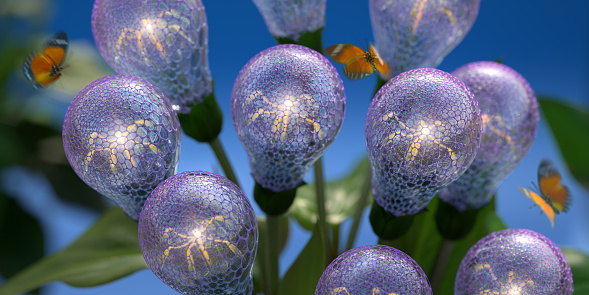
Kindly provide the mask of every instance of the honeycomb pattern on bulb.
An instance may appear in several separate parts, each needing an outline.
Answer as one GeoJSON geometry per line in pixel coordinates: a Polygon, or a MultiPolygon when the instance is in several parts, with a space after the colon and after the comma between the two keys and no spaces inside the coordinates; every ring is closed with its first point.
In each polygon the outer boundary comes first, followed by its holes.
{"type": "Polygon", "coordinates": [[[92,12],[92,32],[99,51],[108,64],[120,74],[132,75],[143,78],[160,88],[170,100],[175,110],[181,113],[189,113],[191,106],[201,101],[212,92],[212,80],[208,62],[208,26],[204,7],[201,0],[155,1],[131,0],[95,0],[92,12]]]}
{"type": "Polygon", "coordinates": [[[400,74],[385,84],[377,93],[371,103],[366,119],[365,132],[368,154],[372,171],[372,187],[375,201],[388,212],[398,216],[414,214],[424,208],[439,190],[458,178],[467,169],[477,153],[482,133],[482,118],[474,96],[464,84],[452,75],[436,69],[417,69],[400,74]]]}
{"type": "Polygon", "coordinates": [[[342,81],[335,69],[327,59],[317,52],[306,47],[295,45],[278,45],[265,50],[255,56],[243,67],[234,83],[231,99],[231,112],[233,124],[240,140],[248,154],[252,173],[256,181],[263,187],[276,192],[294,188],[301,184],[304,176],[308,169],[322,154],[338,133],[344,117],[345,105],[345,95],[342,81]]]}
{"type": "Polygon", "coordinates": [[[69,106],[64,119],[62,135],[65,152],[68,160],[76,174],[87,184],[98,192],[114,201],[132,218],[137,220],[144,202],[153,189],[161,182],[175,173],[179,157],[180,147],[180,125],[177,116],[165,95],[150,83],[142,79],[131,76],[114,75],[101,78],[91,83],[79,92],[69,106]]]}
{"type": "Polygon", "coordinates": [[[370,17],[375,41],[375,46],[383,60],[390,65],[392,77],[408,70],[419,68],[435,68],[442,62],[443,58],[461,42],[472,27],[479,11],[480,0],[369,0],[370,17]]]}
{"type": "Polygon", "coordinates": [[[248,199],[236,185],[220,175],[202,171],[188,171],[170,177],[156,188],[146,202],[139,221],[139,242],[144,259],[154,274],[170,287],[182,294],[252,294],[252,269],[257,250],[258,236],[258,228],[256,216],[248,199]]]}
{"type": "Polygon", "coordinates": [[[475,208],[480,208],[488,203],[502,181],[513,169],[528,152],[536,135],[539,119],[538,102],[530,85],[521,75],[508,66],[494,62],[484,61],[466,64],[451,73],[464,82],[474,94],[481,110],[483,122],[483,132],[480,150],[468,170],[457,180],[442,190],[439,195],[443,200],[454,205],[460,211],[475,208]]]}
{"type": "Polygon", "coordinates": [[[540,295],[573,294],[573,280],[571,270],[563,253],[551,240],[536,232],[525,229],[506,229],[487,235],[477,242],[467,253],[461,262],[455,281],[455,294],[479,294],[483,295],[502,294],[540,295]]]}
{"type": "Polygon", "coordinates": [[[276,37],[286,37],[291,39],[297,41],[301,34],[307,32],[313,32],[325,26],[325,12],[326,0],[307,0],[303,1],[281,0],[252,0],[262,15],[271,34],[276,37]]]}
{"type": "Polygon", "coordinates": [[[346,251],[333,260],[323,273],[316,287],[315,295],[371,295],[410,294],[429,295],[433,294],[426,275],[421,268],[413,259],[403,252],[392,247],[381,245],[367,245],[346,251]]]}

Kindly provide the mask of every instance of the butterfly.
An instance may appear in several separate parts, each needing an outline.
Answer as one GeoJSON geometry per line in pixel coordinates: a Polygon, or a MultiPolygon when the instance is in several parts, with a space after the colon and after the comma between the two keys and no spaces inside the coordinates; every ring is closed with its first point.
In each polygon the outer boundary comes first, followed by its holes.
{"type": "Polygon", "coordinates": [[[568,211],[570,203],[568,187],[562,184],[561,183],[562,176],[551,161],[547,159],[543,159],[540,164],[538,170],[538,177],[539,189],[535,186],[539,193],[521,187],[517,188],[527,197],[540,207],[543,212],[547,215],[552,227],[554,227],[554,222],[555,214],[568,211]]]}
{"type": "Polygon", "coordinates": [[[67,35],[64,31],[60,31],[45,43],[40,53],[36,51],[29,55],[23,66],[23,71],[26,78],[30,81],[34,88],[38,89],[48,86],[59,78],[63,69],[63,64],[68,47],[68,39],[67,35]]]}
{"type": "Polygon", "coordinates": [[[344,64],[343,72],[346,77],[353,80],[364,78],[369,76],[376,70],[387,76],[389,75],[390,69],[388,65],[379,55],[373,45],[369,45],[369,51],[367,52],[357,46],[349,44],[336,44],[326,48],[325,51],[335,62],[344,64]]]}

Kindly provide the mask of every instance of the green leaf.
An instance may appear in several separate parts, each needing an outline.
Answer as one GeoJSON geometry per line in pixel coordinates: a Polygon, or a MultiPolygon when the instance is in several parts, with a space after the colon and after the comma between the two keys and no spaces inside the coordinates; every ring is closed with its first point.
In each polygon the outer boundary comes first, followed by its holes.
{"type": "Polygon", "coordinates": [[[31,290],[51,281],[58,280],[77,287],[84,287],[100,285],[121,278],[147,266],[141,253],[138,242],[138,224],[127,216],[119,207],[114,207],[101,216],[91,228],[68,247],[50,256],[44,258],[7,280],[4,285],[0,287],[0,295],[14,294],[31,290]]]}
{"type": "Polygon", "coordinates": [[[574,294],[589,294],[589,256],[575,249],[566,248],[562,250],[571,268],[573,274],[574,286],[574,294]]]}
{"type": "MultiPolygon", "coordinates": [[[[331,227],[335,227],[339,225],[347,218],[354,214],[360,198],[363,185],[366,181],[370,181],[369,176],[370,166],[367,158],[363,158],[355,167],[351,174],[332,182],[328,182],[325,187],[326,208],[327,222],[331,227]]],[[[314,185],[306,185],[298,188],[296,197],[293,203],[289,214],[295,217],[299,224],[308,230],[313,230],[317,220],[317,206],[314,185]]],[[[362,204],[364,207],[372,203],[372,198],[368,198],[366,204],[362,204]]]]}
{"type": "Polygon", "coordinates": [[[324,250],[325,244],[324,238],[318,225],[313,229],[313,233],[309,241],[296,260],[287,272],[284,277],[280,282],[278,290],[279,290],[278,294],[287,295],[314,294],[316,286],[326,266],[325,263],[326,259],[324,250]]]}
{"type": "Polygon", "coordinates": [[[589,190],[589,159],[589,153],[587,153],[587,148],[589,144],[589,108],[578,106],[574,106],[546,97],[539,97],[538,101],[557,142],[564,159],[571,173],[579,183],[589,190]]]}
{"type": "MultiPolygon", "coordinates": [[[[262,282],[265,277],[266,268],[265,259],[265,254],[267,250],[266,243],[266,237],[267,231],[266,218],[257,216],[258,224],[258,229],[259,233],[258,244],[257,252],[253,268],[254,286],[254,290],[253,294],[256,294],[262,291],[262,282]]],[[[285,216],[280,216],[279,219],[281,245],[280,252],[284,249],[288,238],[289,230],[289,219],[285,216]]]]}
{"type": "Polygon", "coordinates": [[[6,196],[0,192],[0,234],[5,242],[0,243],[0,274],[5,277],[12,276],[37,260],[42,258],[44,245],[43,234],[41,227],[37,219],[22,210],[15,200],[6,196]]]}

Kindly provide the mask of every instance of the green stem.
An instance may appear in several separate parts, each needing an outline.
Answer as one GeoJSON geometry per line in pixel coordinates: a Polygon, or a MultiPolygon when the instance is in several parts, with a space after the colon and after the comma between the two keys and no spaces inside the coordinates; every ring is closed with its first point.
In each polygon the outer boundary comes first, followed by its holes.
{"type": "Polygon", "coordinates": [[[224,149],[218,137],[209,142],[209,143],[217,158],[227,178],[238,186],[241,187],[227,157],[224,149]]]}
{"type": "Polygon", "coordinates": [[[337,224],[333,230],[333,242],[334,244],[332,254],[330,258],[330,262],[338,256],[339,252],[339,244],[340,228],[340,224],[337,224]]]}
{"type": "Polygon", "coordinates": [[[327,260],[331,255],[331,243],[329,237],[329,229],[327,225],[326,217],[325,200],[324,181],[322,163],[322,158],[319,158],[314,165],[314,171],[316,194],[316,198],[318,213],[318,221],[321,229],[324,234],[326,246],[325,248],[326,258],[327,260]]]}
{"type": "Polygon", "coordinates": [[[265,295],[275,295],[278,293],[279,271],[279,261],[278,263],[280,245],[279,220],[279,216],[267,215],[267,222],[266,227],[267,231],[266,240],[266,247],[267,251],[263,254],[266,255],[266,274],[264,285],[266,286],[265,295]]]}
{"type": "Polygon", "coordinates": [[[371,184],[371,172],[369,168],[365,175],[365,179],[361,189],[360,196],[353,216],[353,220],[351,228],[348,237],[345,250],[346,251],[352,248],[355,240],[363,212],[370,192],[371,184]]]}
{"type": "Polygon", "coordinates": [[[443,239],[437,254],[436,261],[434,262],[433,269],[430,279],[432,285],[432,289],[435,293],[438,288],[442,278],[446,270],[447,265],[449,261],[450,256],[454,247],[454,241],[447,239],[443,239]]]}

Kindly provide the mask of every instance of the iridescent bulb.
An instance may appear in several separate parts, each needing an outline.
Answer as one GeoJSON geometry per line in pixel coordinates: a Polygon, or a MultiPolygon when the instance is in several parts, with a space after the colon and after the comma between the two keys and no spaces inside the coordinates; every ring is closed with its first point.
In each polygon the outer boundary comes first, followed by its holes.
{"type": "Polygon", "coordinates": [[[231,112],[234,127],[249,156],[251,170],[256,182],[265,188],[277,192],[295,188],[300,185],[307,170],[322,154],[338,133],[344,117],[345,99],[343,83],[336,70],[327,59],[317,52],[306,47],[290,44],[271,47],[261,52],[255,56],[243,67],[235,80],[231,97],[231,112]]]}
{"type": "Polygon", "coordinates": [[[326,0],[252,0],[262,15],[271,34],[275,37],[285,37],[297,41],[301,34],[307,32],[313,32],[325,26],[325,12],[326,0]]]}
{"type": "Polygon", "coordinates": [[[419,68],[435,68],[442,62],[443,58],[461,42],[471,28],[479,12],[480,0],[370,0],[369,5],[371,22],[376,46],[380,55],[391,67],[391,77],[408,70],[419,68]]]}
{"type": "Polygon", "coordinates": [[[175,110],[181,113],[188,113],[191,106],[201,101],[212,92],[212,81],[208,61],[208,27],[204,7],[201,0],[156,0],[152,1],[136,0],[95,0],[92,15],[92,30],[98,50],[109,65],[120,74],[139,76],[152,83],[162,90],[170,100],[175,110]]]}
{"type": "Polygon", "coordinates": [[[536,232],[525,229],[506,229],[487,235],[477,242],[467,253],[460,264],[455,281],[455,294],[481,294],[485,295],[498,294],[543,295],[564,294],[573,294],[573,279],[571,270],[563,253],[554,243],[544,236],[536,232]]]}
{"type": "Polygon", "coordinates": [[[252,294],[253,290],[252,269],[257,250],[258,238],[258,229],[257,220],[252,206],[239,187],[224,177],[213,173],[201,171],[189,171],[172,176],[158,186],[146,202],[139,220],[139,243],[144,259],[154,274],[170,287],[182,294],[252,294]]]}
{"type": "Polygon", "coordinates": [[[476,97],[482,114],[483,132],[480,150],[470,167],[460,178],[442,190],[439,195],[443,200],[453,205],[460,211],[475,208],[480,208],[488,203],[502,181],[520,161],[530,148],[536,134],[539,118],[538,103],[533,91],[527,81],[518,73],[509,67],[498,63],[485,61],[471,63],[463,66],[451,73],[465,83],[476,97]]]}
{"type": "Polygon", "coordinates": [[[480,143],[482,131],[482,118],[475,97],[462,82],[448,73],[434,69],[417,69],[400,74],[386,83],[377,93],[371,103],[366,120],[365,132],[368,154],[372,171],[372,188],[375,201],[388,212],[396,216],[415,214],[425,207],[439,190],[458,178],[469,167],[475,156],[480,143]]]}
{"type": "Polygon", "coordinates": [[[392,247],[381,245],[367,245],[346,251],[333,260],[323,273],[316,287],[315,295],[377,295],[404,294],[409,295],[414,294],[424,295],[433,294],[426,275],[421,268],[413,259],[403,252],[392,247]]]}
{"type": "Polygon", "coordinates": [[[132,218],[137,220],[145,200],[158,184],[175,173],[179,157],[180,147],[180,126],[177,115],[173,110],[169,101],[161,91],[147,81],[131,76],[114,75],[101,78],[91,83],[79,92],[68,107],[63,126],[63,143],[67,158],[73,169],[83,181],[98,192],[114,201],[132,218]]]}

